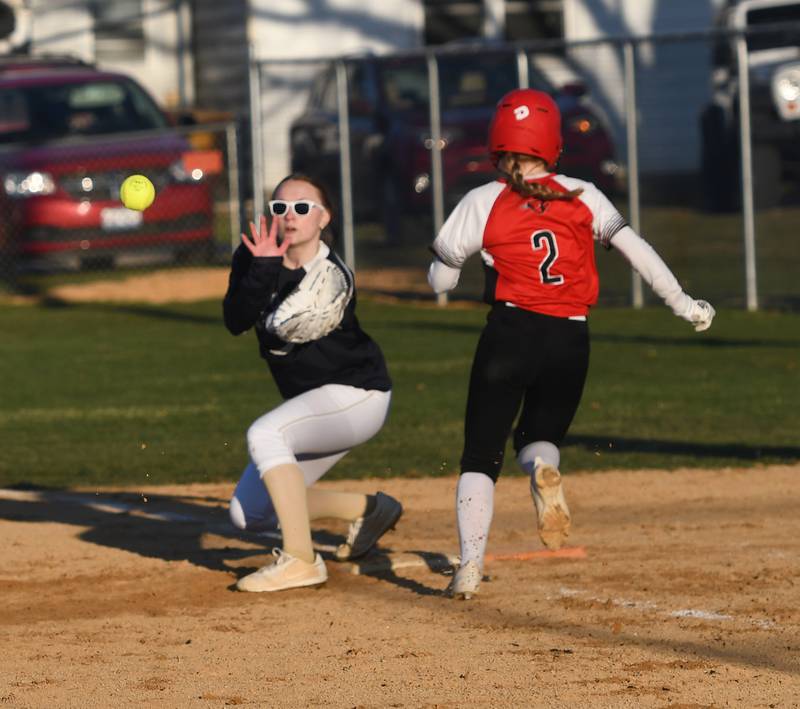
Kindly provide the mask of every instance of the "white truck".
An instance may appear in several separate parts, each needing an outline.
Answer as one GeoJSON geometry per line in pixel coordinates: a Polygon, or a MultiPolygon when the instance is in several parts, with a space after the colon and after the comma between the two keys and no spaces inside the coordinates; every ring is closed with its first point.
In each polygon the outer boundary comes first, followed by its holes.
{"type": "Polygon", "coordinates": [[[712,100],[703,112],[701,120],[702,140],[702,174],[707,206],[714,210],[737,209],[741,203],[740,168],[739,78],[736,31],[746,33],[753,170],[753,191],[756,208],[776,207],[789,195],[793,184],[796,192],[800,178],[800,0],[733,0],[721,12],[718,19],[719,34],[714,51],[712,81],[712,100]]]}

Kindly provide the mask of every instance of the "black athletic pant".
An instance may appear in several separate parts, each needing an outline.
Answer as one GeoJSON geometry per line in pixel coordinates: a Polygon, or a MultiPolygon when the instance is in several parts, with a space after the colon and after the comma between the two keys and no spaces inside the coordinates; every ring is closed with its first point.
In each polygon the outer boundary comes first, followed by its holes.
{"type": "Polygon", "coordinates": [[[553,317],[499,304],[493,306],[477,347],[471,372],[465,424],[465,441],[461,464],[461,472],[482,472],[496,481],[502,467],[506,442],[521,406],[514,437],[514,447],[517,452],[534,441],[548,441],[559,447],[577,411],[586,377],[589,358],[588,322],[553,317]]]}

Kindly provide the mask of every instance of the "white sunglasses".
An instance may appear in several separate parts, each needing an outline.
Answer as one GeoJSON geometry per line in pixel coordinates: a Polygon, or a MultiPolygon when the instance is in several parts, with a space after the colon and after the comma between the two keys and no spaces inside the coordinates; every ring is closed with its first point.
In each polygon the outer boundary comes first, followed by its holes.
{"type": "Polygon", "coordinates": [[[311,200],[298,200],[294,201],[276,200],[272,200],[268,202],[270,214],[273,216],[283,216],[287,214],[290,207],[296,216],[304,216],[310,213],[312,208],[316,207],[321,210],[325,210],[323,206],[311,200]]]}

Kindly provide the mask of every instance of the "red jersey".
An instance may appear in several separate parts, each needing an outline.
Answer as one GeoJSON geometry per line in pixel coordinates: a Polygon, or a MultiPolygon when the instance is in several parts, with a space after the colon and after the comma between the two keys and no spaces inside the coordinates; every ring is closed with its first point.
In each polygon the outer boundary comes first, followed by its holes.
{"type": "Polygon", "coordinates": [[[608,199],[593,184],[561,175],[550,174],[533,180],[555,191],[565,192],[580,188],[584,191],[574,199],[544,201],[520,195],[501,180],[480,187],[468,193],[455,208],[434,242],[434,249],[445,264],[460,269],[468,256],[480,251],[484,260],[496,273],[493,296],[495,301],[503,301],[523,309],[559,317],[585,316],[598,297],[599,281],[595,263],[594,247],[596,241],[607,247],[614,234],[627,224],[608,199]]]}

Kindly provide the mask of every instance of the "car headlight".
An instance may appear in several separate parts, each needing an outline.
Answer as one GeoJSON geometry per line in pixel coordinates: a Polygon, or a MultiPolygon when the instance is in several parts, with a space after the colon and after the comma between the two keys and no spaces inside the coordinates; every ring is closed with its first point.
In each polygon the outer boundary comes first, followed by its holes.
{"type": "MultiPolygon", "coordinates": [[[[430,134],[423,134],[419,137],[426,150],[432,150],[434,146],[434,142],[430,134]]],[[[446,137],[442,135],[439,142],[439,149],[444,150],[447,146],[448,142],[446,137]]]]}
{"type": "Polygon", "coordinates": [[[772,94],[776,109],[782,120],[795,120],[800,119],[800,64],[795,64],[776,70],[772,80],[772,94]]]}
{"type": "Polygon", "coordinates": [[[51,174],[44,172],[33,172],[29,173],[9,173],[4,176],[4,187],[7,195],[12,197],[25,198],[35,196],[52,194],[56,189],[54,180],[51,174]]]}
{"type": "Polygon", "coordinates": [[[781,78],[777,83],[777,91],[780,97],[787,101],[794,101],[800,98],[800,76],[793,76],[789,75],[781,78]]]}
{"type": "Polygon", "coordinates": [[[420,194],[426,191],[430,185],[430,177],[427,173],[423,173],[418,175],[414,178],[413,187],[414,191],[418,194],[420,194]]]}
{"type": "MultiPolygon", "coordinates": [[[[459,128],[451,128],[443,129],[441,133],[440,148],[442,151],[450,144],[455,141],[462,139],[464,136],[464,131],[459,128]]],[[[421,133],[419,137],[424,146],[427,150],[431,150],[434,144],[430,133],[421,133]]]]}
{"type": "Polygon", "coordinates": [[[603,160],[600,164],[600,169],[602,173],[612,176],[616,174],[620,171],[620,165],[616,161],[612,160],[603,160]]]}
{"type": "Polygon", "coordinates": [[[187,165],[185,160],[181,158],[170,165],[169,172],[173,179],[179,183],[194,183],[202,181],[205,177],[205,173],[203,169],[197,166],[194,167],[187,165]]]}

